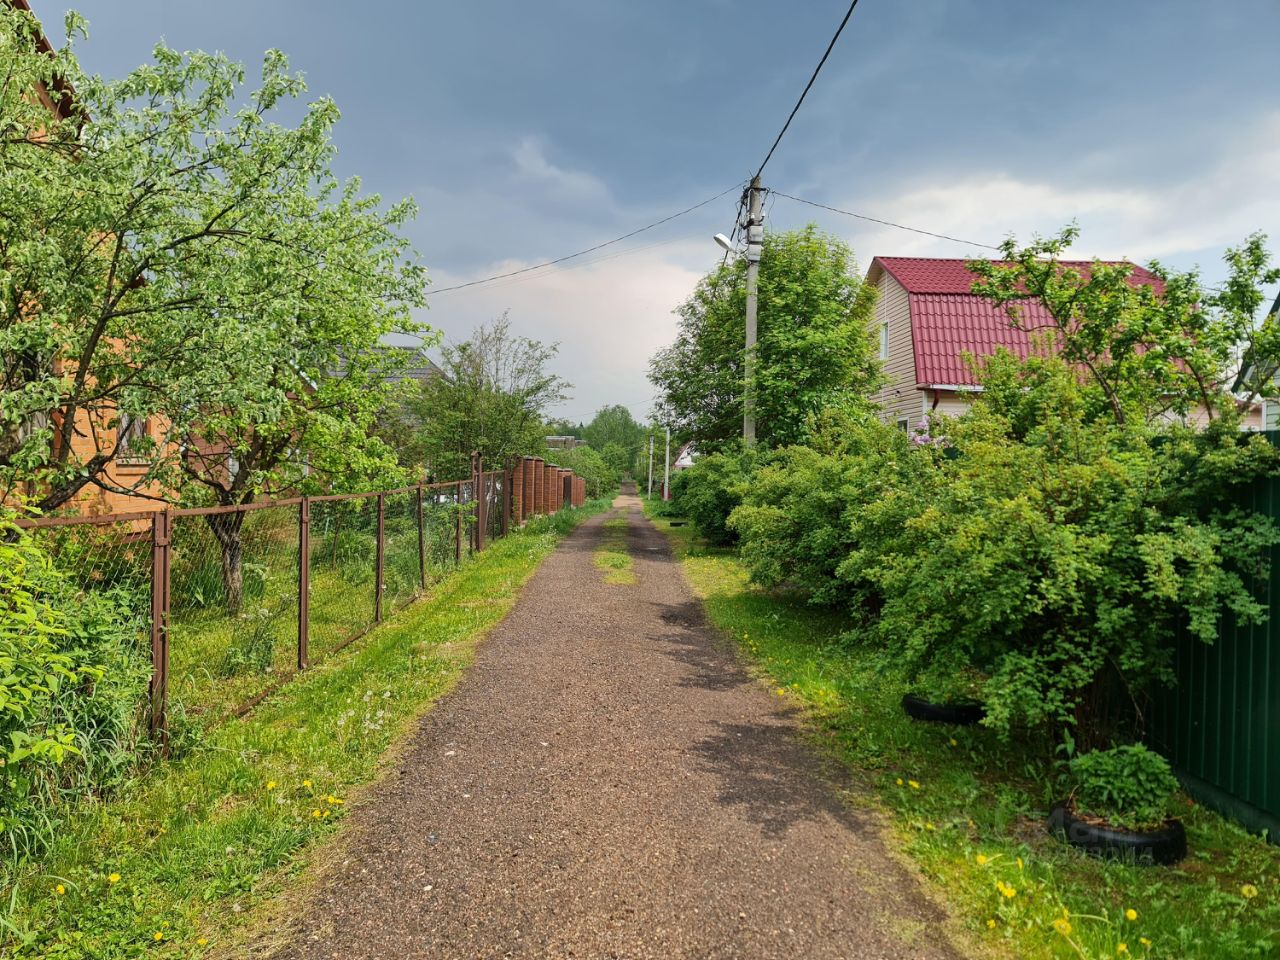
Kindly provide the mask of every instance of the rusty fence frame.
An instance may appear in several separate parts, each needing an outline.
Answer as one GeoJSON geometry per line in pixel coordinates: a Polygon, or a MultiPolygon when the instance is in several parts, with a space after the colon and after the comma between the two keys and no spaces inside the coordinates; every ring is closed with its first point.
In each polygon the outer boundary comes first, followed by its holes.
{"type": "Polygon", "coordinates": [[[151,550],[150,579],[150,635],[151,675],[148,693],[149,733],[163,744],[168,738],[170,608],[172,599],[171,567],[173,526],[175,518],[251,512],[297,506],[297,672],[271,684],[231,712],[240,717],[294,677],[321,662],[310,657],[311,509],[315,503],[377,498],[374,605],[373,620],[344,638],[325,655],[331,656],[362,637],[391,614],[422,598],[428,586],[429,562],[426,545],[425,508],[429,499],[442,496],[437,491],[452,491],[451,503],[456,505],[452,553],[455,568],[468,556],[484,550],[492,541],[510,534],[536,515],[554,512],[560,507],[581,506],[585,498],[565,496],[563,503],[552,503],[546,498],[538,509],[523,494],[534,464],[549,471],[557,468],[541,459],[519,457],[500,470],[485,471],[480,455],[473,455],[469,478],[359,493],[291,497],[231,506],[184,508],[171,507],[88,516],[61,516],[18,519],[17,525],[27,530],[123,524],[147,526],[151,550]],[[392,610],[385,610],[386,497],[412,493],[416,524],[419,576],[416,591],[392,610]]]}

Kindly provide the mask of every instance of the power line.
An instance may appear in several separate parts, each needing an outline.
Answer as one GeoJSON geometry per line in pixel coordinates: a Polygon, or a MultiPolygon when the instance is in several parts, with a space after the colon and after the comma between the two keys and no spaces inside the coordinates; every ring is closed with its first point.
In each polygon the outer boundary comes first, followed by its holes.
{"type": "Polygon", "coordinates": [[[627,239],[683,216],[711,203],[740,188],[742,183],[738,182],[716,195],[678,212],[653,222],[623,235],[595,245],[586,249],[531,266],[473,281],[428,291],[427,296],[458,290],[512,277],[559,264],[589,254],[627,239]]]}
{"type": "Polygon", "coordinates": [[[1001,250],[999,246],[959,238],[897,223],[837,208],[824,204],[786,194],[772,189],[772,195],[781,197],[814,207],[866,221],[944,240],[994,250],[1001,250]]]}
{"type": "Polygon", "coordinates": [[[850,6],[803,91],[757,172],[756,177],[760,176],[786,132],[834,47],[857,5],[858,0],[853,0],[850,6]]]}

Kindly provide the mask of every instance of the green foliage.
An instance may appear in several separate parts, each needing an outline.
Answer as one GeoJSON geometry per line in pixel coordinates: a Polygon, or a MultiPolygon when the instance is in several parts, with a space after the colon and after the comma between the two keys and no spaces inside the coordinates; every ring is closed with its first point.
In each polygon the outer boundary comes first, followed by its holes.
{"type": "Polygon", "coordinates": [[[112,788],[143,756],[136,753],[139,713],[150,671],[140,642],[145,624],[145,599],[125,587],[82,593],[14,523],[10,514],[0,512],[0,846],[9,865],[39,854],[51,843],[67,804],[79,796],[112,788]]]}
{"type": "MultiPolygon", "coordinates": [[[[800,231],[766,235],[760,266],[756,382],[757,439],[765,448],[803,442],[810,416],[828,407],[865,403],[881,376],[869,324],[876,291],[860,281],[849,246],[811,225],[800,231]]],[[[692,296],[679,308],[680,330],[675,343],[652,358],[650,377],[662,393],[658,419],[708,454],[731,446],[742,433],[745,323],[745,262],[740,259],[716,269],[701,281],[692,296]]]]}
{"type": "Polygon", "coordinates": [[[569,450],[556,451],[555,459],[560,466],[573,470],[577,476],[585,480],[587,499],[595,499],[609,496],[616,490],[618,482],[618,472],[596,451],[587,445],[569,450]]]}
{"type": "Polygon", "coordinates": [[[300,107],[305,85],[278,50],[265,53],[258,88],[245,90],[243,67],[219,54],[181,53],[158,45],[151,61],[116,81],[84,74],[70,44],[48,56],[35,42],[39,27],[25,11],[0,7],[0,128],[0,247],[5,251],[0,271],[0,492],[34,482],[45,510],[64,504],[86,485],[122,490],[107,468],[124,453],[122,421],[151,422],[150,434],[131,438],[127,453],[151,464],[130,481],[130,489],[159,485],[190,502],[242,503],[271,490],[369,472],[388,460],[368,431],[385,393],[375,347],[386,333],[419,331],[408,312],[422,303],[425,275],[400,231],[416,211],[409,201],[388,206],[331,173],[338,108],[325,97],[300,107]],[[75,86],[74,104],[55,117],[32,91],[59,88],[75,86]],[[70,441],[93,430],[93,445],[70,441]]]}
{"type": "Polygon", "coordinates": [[[676,510],[691,520],[699,533],[711,543],[720,544],[734,542],[737,533],[729,527],[729,518],[735,508],[741,504],[751,484],[753,468],[757,461],[757,452],[746,447],[699,457],[692,466],[674,474],[671,483],[673,502],[676,510]]]}
{"type": "Polygon", "coordinates": [[[593,448],[601,453],[605,460],[619,477],[633,472],[647,435],[645,427],[635,420],[628,409],[620,404],[601,408],[592,420],[582,431],[582,438],[593,448]]]}
{"type": "Polygon", "coordinates": [[[899,532],[905,516],[915,511],[939,476],[932,458],[912,448],[906,435],[867,412],[830,409],[815,421],[809,445],[783,447],[765,460],[745,488],[742,505],[733,510],[727,526],[739,535],[741,556],[755,581],[767,587],[786,585],[803,592],[816,604],[842,604],[858,616],[880,608],[878,587],[865,576],[869,559],[885,551],[899,532]]]}
{"type": "Polygon", "coordinates": [[[1070,769],[1075,788],[1073,798],[1077,813],[1102,819],[1114,826],[1130,829],[1148,829],[1160,826],[1170,816],[1171,802],[1179,787],[1167,760],[1139,744],[1087,752],[1071,760],[1070,769]]]}
{"type": "Polygon", "coordinates": [[[424,465],[430,475],[443,481],[468,476],[472,451],[480,452],[487,469],[500,467],[516,456],[545,453],[543,426],[546,410],[565,399],[568,382],[548,370],[558,347],[512,335],[507,314],[492,323],[479,326],[468,341],[442,346],[440,365],[444,374],[426,381],[404,402],[416,425],[417,443],[414,459],[424,465]]]}

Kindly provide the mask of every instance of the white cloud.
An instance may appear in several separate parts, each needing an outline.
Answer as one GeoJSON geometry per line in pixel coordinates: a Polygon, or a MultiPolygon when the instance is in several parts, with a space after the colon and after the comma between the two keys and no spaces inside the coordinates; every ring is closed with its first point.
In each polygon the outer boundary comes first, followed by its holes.
{"type": "Polygon", "coordinates": [[[555,199],[568,203],[594,203],[612,207],[613,203],[610,192],[603,182],[590,174],[557,166],[547,159],[545,145],[539,137],[526,136],[515,148],[512,155],[519,176],[529,183],[554,194],[555,199]]]}

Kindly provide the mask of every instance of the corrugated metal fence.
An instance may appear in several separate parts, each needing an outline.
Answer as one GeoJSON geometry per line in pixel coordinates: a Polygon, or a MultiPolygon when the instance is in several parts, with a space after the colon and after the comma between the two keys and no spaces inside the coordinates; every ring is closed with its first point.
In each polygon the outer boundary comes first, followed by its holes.
{"type": "MultiPolygon", "coordinates": [[[[1212,645],[1184,636],[1177,640],[1175,666],[1178,686],[1157,698],[1149,730],[1151,742],[1171,759],[1191,794],[1255,831],[1267,830],[1272,841],[1280,842],[1280,550],[1272,549],[1269,580],[1254,584],[1256,595],[1270,605],[1270,618],[1260,625],[1241,625],[1230,614],[1221,625],[1217,641],[1212,645]]],[[[1280,521],[1280,479],[1257,482],[1241,499],[1241,505],[1280,521]]],[[[1280,431],[1267,431],[1271,443],[1280,447],[1280,431]]]]}

